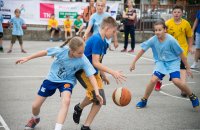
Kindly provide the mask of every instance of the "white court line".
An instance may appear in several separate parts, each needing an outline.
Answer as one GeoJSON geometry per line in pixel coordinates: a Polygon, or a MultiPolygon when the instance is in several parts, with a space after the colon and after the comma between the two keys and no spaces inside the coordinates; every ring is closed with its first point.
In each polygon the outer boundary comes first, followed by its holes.
{"type": "Polygon", "coordinates": [[[3,119],[1,115],[0,116],[0,121],[3,126],[5,129],[6,130],[10,130],[10,129],[7,125],[3,119]]]}
{"type": "MultiPolygon", "coordinates": [[[[186,100],[190,100],[188,98],[184,98],[172,95],[165,92],[161,90],[159,92],[163,94],[174,98],[186,100]]],[[[168,83],[170,84],[165,84],[161,86],[161,88],[172,85],[175,85],[172,83],[168,83]]],[[[197,82],[186,82],[190,84],[195,84],[197,82]]]]}

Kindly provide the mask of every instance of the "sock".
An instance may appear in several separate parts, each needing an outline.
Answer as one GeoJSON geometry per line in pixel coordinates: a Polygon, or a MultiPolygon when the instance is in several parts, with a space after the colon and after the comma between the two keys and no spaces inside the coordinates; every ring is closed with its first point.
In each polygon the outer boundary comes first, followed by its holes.
{"type": "Polygon", "coordinates": [[[58,123],[56,123],[55,128],[55,130],[61,130],[63,125],[58,123]]]}
{"type": "Polygon", "coordinates": [[[39,115],[34,116],[36,115],[31,116],[35,119],[41,118],[39,116],[39,115]]]}

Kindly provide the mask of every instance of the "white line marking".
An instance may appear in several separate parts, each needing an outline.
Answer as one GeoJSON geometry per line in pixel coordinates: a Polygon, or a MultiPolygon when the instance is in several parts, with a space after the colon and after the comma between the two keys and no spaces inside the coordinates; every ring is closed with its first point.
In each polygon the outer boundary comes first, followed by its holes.
{"type": "Polygon", "coordinates": [[[10,129],[7,125],[3,119],[1,115],[0,116],[0,121],[3,126],[5,129],[6,130],[10,130],[10,129]]]}
{"type": "MultiPolygon", "coordinates": [[[[161,90],[159,92],[163,94],[174,98],[186,100],[190,100],[188,98],[184,98],[172,95],[165,92],[161,90]]],[[[161,86],[161,88],[172,85],[175,85],[172,83],[168,83],[170,84],[165,84],[161,86]]],[[[186,82],[190,84],[195,84],[197,82],[186,82]]]]}

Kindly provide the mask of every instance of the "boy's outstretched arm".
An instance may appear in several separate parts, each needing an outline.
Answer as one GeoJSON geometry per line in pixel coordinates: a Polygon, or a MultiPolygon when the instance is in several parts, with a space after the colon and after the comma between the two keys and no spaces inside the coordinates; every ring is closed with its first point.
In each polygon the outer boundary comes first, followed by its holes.
{"type": "Polygon", "coordinates": [[[186,68],[187,75],[192,77],[193,79],[193,75],[190,69],[190,67],[187,61],[187,59],[183,53],[180,54],[181,59],[184,64],[186,68]]]}
{"type": "Polygon", "coordinates": [[[23,64],[23,63],[28,61],[32,59],[44,56],[48,55],[47,54],[47,50],[44,50],[40,51],[34,54],[27,57],[22,58],[17,60],[15,63],[18,64],[23,64]]]}
{"type": "Polygon", "coordinates": [[[96,96],[102,106],[103,103],[103,99],[100,95],[99,93],[98,86],[96,79],[93,74],[92,76],[88,77],[90,81],[90,82],[94,88],[96,96]]]}
{"type": "Polygon", "coordinates": [[[131,71],[135,69],[135,65],[137,61],[145,52],[144,50],[140,50],[140,51],[135,57],[130,67],[130,71],[131,71]]]}
{"type": "Polygon", "coordinates": [[[123,83],[121,82],[126,80],[126,77],[119,71],[115,71],[105,66],[99,62],[100,57],[101,56],[97,54],[93,54],[92,57],[92,63],[94,66],[95,67],[100,71],[106,72],[110,74],[115,78],[117,83],[120,83],[118,82],[123,83]]]}

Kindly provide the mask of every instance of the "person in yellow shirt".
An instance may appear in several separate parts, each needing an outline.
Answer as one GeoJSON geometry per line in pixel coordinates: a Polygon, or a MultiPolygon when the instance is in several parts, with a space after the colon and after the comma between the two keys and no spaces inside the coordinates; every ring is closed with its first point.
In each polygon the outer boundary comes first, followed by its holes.
{"type": "MultiPolygon", "coordinates": [[[[193,46],[193,34],[192,29],[190,23],[186,20],[182,18],[183,14],[183,7],[180,5],[176,5],[173,7],[172,14],[174,16],[170,19],[166,21],[167,31],[167,33],[171,34],[178,42],[180,46],[183,50],[184,51],[184,55],[187,57],[189,52],[193,53],[192,44],[193,46]]],[[[181,74],[181,78],[182,82],[186,82],[187,75],[186,70],[186,68],[182,61],[181,62],[180,69],[181,74]]],[[[156,85],[155,89],[159,91],[161,86],[161,82],[156,84],[160,84],[160,85],[156,85]]],[[[186,97],[188,96],[184,93],[186,92],[181,92],[181,96],[186,97]]]]}
{"type": "Polygon", "coordinates": [[[64,21],[64,25],[65,37],[66,41],[69,35],[69,38],[72,37],[72,24],[73,24],[71,19],[70,21],[70,16],[68,15],[66,15],[66,19],[64,21]]]}
{"type": "Polygon", "coordinates": [[[59,33],[59,39],[57,40],[62,41],[61,34],[61,30],[58,26],[58,22],[55,18],[55,14],[51,14],[51,16],[49,20],[48,21],[48,29],[50,32],[51,33],[50,38],[50,42],[53,42],[54,41],[54,37],[53,39],[55,33],[59,33]]]}

